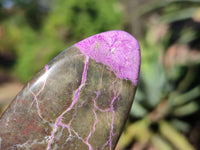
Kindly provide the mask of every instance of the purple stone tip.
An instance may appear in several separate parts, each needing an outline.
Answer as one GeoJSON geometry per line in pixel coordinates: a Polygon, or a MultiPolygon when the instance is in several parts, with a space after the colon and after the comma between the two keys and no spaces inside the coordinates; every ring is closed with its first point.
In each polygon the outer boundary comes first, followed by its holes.
{"type": "Polygon", "coordinates": [[[79,48],[81,52],[98,62],[110,67],[117,77],[124,79],[128,79],[132,81],[136,86],[137,84],[140,67],[140,47],[138,42],[133,36],[128,33],[123,31],[116,30],[114,31],[110,31],[101,33],[87,38],[75,44],[75,46],[79,48]]]}

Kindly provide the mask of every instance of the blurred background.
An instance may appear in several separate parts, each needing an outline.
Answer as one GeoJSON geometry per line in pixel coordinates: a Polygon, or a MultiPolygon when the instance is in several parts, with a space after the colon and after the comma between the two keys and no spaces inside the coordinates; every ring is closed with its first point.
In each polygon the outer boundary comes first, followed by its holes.
{"type": "Polygon", "coordinates": [[[124,30],[130,33],[139,40],[141,47],[142,60],[139,84],[133,107],[123,133],[115,150],[200,150],[200,0],[92,0],[0,0],[0,112],[3,112],[10,102],[21,89],[25,83],[29,80],[47,63],[58,54],[69,46],[87,37],[100,32],[119,29],[124,30]]]}

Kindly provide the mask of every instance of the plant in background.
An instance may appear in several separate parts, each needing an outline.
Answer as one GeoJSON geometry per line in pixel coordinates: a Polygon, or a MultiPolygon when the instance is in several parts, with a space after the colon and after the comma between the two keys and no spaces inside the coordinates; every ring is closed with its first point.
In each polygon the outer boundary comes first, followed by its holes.
{"type": "Polygon", "coordinates": [[[71,0],[61,0],[55,1],[53,0],[49,2],[36,0],[25,1],[17,0],[4,0],[0,3],[2,16],[0,28],[4,31],[0,40],[1,45],[0,47],[0,51],[11,52],[15,57],[16,64],[10,67],[14,67],[14,72],[20,80],[24,82],[28,80],[43,66],[50,60],[68,46],[74,44],[75,42],[97,33],[109,30],[120,29],[122,28],[122,11],[120,10],[116,0],[107,1],[105,0],[98,1],[88,0],[81,1],[71,0]]]}
{"type": "MultiPolygon", "coordinates": [[[[200,126],[199,115],[200,81],[199,77],[200,73],[200,47],[199,43],[200,39],[200,2],[197,0],[172,0],[170,1],[160,1],[156,4],[145,6],[142,10],[143,15],[155,14],[153,18],[153,24],[149,22],[146,26],[147,33],[145,38],[141,39],[142,58],[141,75],[135,102],[131,111],[131,115],[125,131],[122,136],[118,145],[118,149],[132,148],[138,150],[152,147],[159,150],[170,150],[174,149],[187,150],[199,149],[200,137],[199,130],[200,126]]],[[[9,53],[14,59],[9,69],[14,71],[18,78],[24,82],[31,78],[39,69],[62,50],[67,47],[65,43],[71,44],[90,35],[107,30],[122,28],[121,13],[118,6],[114,0],[108,1],[104,0],[98,1],[83,0],[85,1],[65,0],[52,1],[48,7],[44,7],[46,1],[30,1],[14,0],[2,0],[0,4],[0,54],[4,56],[9,53]],[[8,1],[12,1],[14,5],[10,8],[6,8],[2,3],[8,1]]],[[[1,69],[6,66],[0,66],[1,69]]]]}
{"type": "Polygon", "coordinates": [[[200,47],[199,43],[200,37],[200,22],[199,17],[200,3],[197,1],[174,1],[162,3],[155,8],[151,9],[151,13],[161,12],[161,15],[154,18],[154,24],[149,25],[145,39],[142,39],[141,48],[142,60],[139,86],[131,112],[131,116],[124,132],[118,144],[118,149],[127,149],[140,150],[149,148],[153,148],[159,150],[171,150],[175,149],[180,150],[191,150],[198,149],[200,137],[199,130],[200,123],[198,118],[199,114],[200,82],[199,77],[200,69],[200,47]]]}

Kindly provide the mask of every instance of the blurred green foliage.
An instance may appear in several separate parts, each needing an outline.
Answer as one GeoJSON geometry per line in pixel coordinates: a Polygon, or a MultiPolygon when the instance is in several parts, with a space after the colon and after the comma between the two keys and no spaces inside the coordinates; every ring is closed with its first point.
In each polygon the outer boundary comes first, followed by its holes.
{"type": "Polygon", "coordinates": [[[1,8],[0,27],[2,31],[2,38],[0,38],[0,51],[3,53],[11,53],[15,58],[16,63],[11,68],[20,80],[24,82],[28,81],[38,70],[64,49],[78,41],[94,34],[113,29],[122,29],[122,13],[116,0],[103,0],[99,1],[89,0],[84,0],[80,1],[76,0],[57,0],[48,1],[32,0],[28,1],[16,0],[4,0],[0,2],[1,8]]]}
{"type": "MultiPolygon", "coordinates": [[[[56,0],[26,0],[1,0],[0,5],[0,70],[8,70],[23,82],[27,81],[43,66],[64,49],[82,39],[94,34],[108,30],[123,29],[127,29],[131,34],[130,26],[136,27],[141,26],[142,31],[142,35],[139,35],[140,39],[142,60],[140,78],[137,92],[126,128],[122,136],[116,149],[132,149],[141,150],[145,149],[166,150],[189,150],[200,149],[200,121],[199,117],[200,113],[200,32],[200,0],[148,0],[138,1],[133,4],[141,3],[142,6],[135,16],[138,20],[131,25],[131,20],[135,20],[135,18],[128,18],[124,26],[123,13],[125,12],[130,15],[131,10],[126,9],[122,10],[122,5],[116,0],[56,0]]],[[[132,0],[122,0],[123,4],[127,3],[129,9],[133,8],[130,5],[132,0]]]]}
{"type": "Polygon", "coordinates": [[[151,22],[146,30],[145,36],[141,40],[141,51],[142,59],[139,85],[131,112],[130,118],[126,128],[118,144],[118,149],[130,149],[132,148],[138,150],[150,149],[150,148],[158,150],[189,150],[200,149],[200,136],[199,132],[200,122],[199,124],[200,105],[199,101],[200,97],[200,81],[199,77],[200,73],[200,1],[190,0],[181,1],[173,0],[166,2],[161,1],[150,7],[145,5],[144,8],[149,8],[142,12],[141,17],[146,15],[153,16],[153,22],[151,22]]]}

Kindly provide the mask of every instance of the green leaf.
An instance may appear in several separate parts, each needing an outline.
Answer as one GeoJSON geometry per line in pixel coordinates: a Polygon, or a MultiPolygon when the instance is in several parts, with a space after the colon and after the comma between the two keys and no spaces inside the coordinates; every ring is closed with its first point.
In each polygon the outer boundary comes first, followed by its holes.
{"type": "Polygon", "coordinates": [[[175,116],[180,116],[178,117],[183,116],[190,115],[198,111],[199,109],[199,105],[195,102],[191,102],[187,104],[174,109],[175,110],[171,113],[175,116]]]}
{"type": "Polygon", "coordinates": [[[160,135],[156,134],[152,136],[151,140],[154,146],[159,150],[173,150],[173,149],[167,141],[163,139],[160,135]]]}
{"type": "Polygon", "coordinates": [[[148,141],[151,136],[152,133],[151,133],[149,129],[150,121],[146,118],[142,118],[144,119],[134,122],[136,123],[129,124],[127,128],[125,130],[120,138],[119,142],[118,143],[119,150],[120,148],[124,148],[126,147],[130,144],[133,139],[137,139],[135,140],[142,142],[148,141]]]}
{"type": "Polygon", "coordinates": [[[172,126],[168,123],[166,121],[162,121],[159,123],[159,127],[160,133],[166,137],[178,150],[195,150],[194,148],[187,140],[184,136],[183,134],[182,134],[178,131],[172,126]]]}
{"type": "Polygon", "coordinates": [[[195,12],[196,8],[194,7],[190,8],[189,6],[189,8],[181,9],[176,9],[176,10],[169,13],[166,13],[162,18],[162,19],[165,23],[169,23],[182,20],[192,18],[195,12]]]}
{"type": "Polygon", "coordinates": [[[140,103],[135,100],[132,106],[130,114],[136,117],[144,117],[148,112],[140,103]]]}
{"type": "Polygon", "coordinates": [[[171,120],[170,123],[171,124],[176,128],[180,130],[181,131],[185,132],[189,130],[190,128],[190,126],[188,122],[184,122],[180,120],[174,118],[174,119],[171,120]]]}
{"type": "Polygon", "coordinates": [[[173,105],[174,106],[179,106],[189,102],[200,96],[200,86],[198,86],[189,91],[183,94],[177,95],[177,96],[174,94],[171,95],[170,100],[170,101],[173,105]]]}

